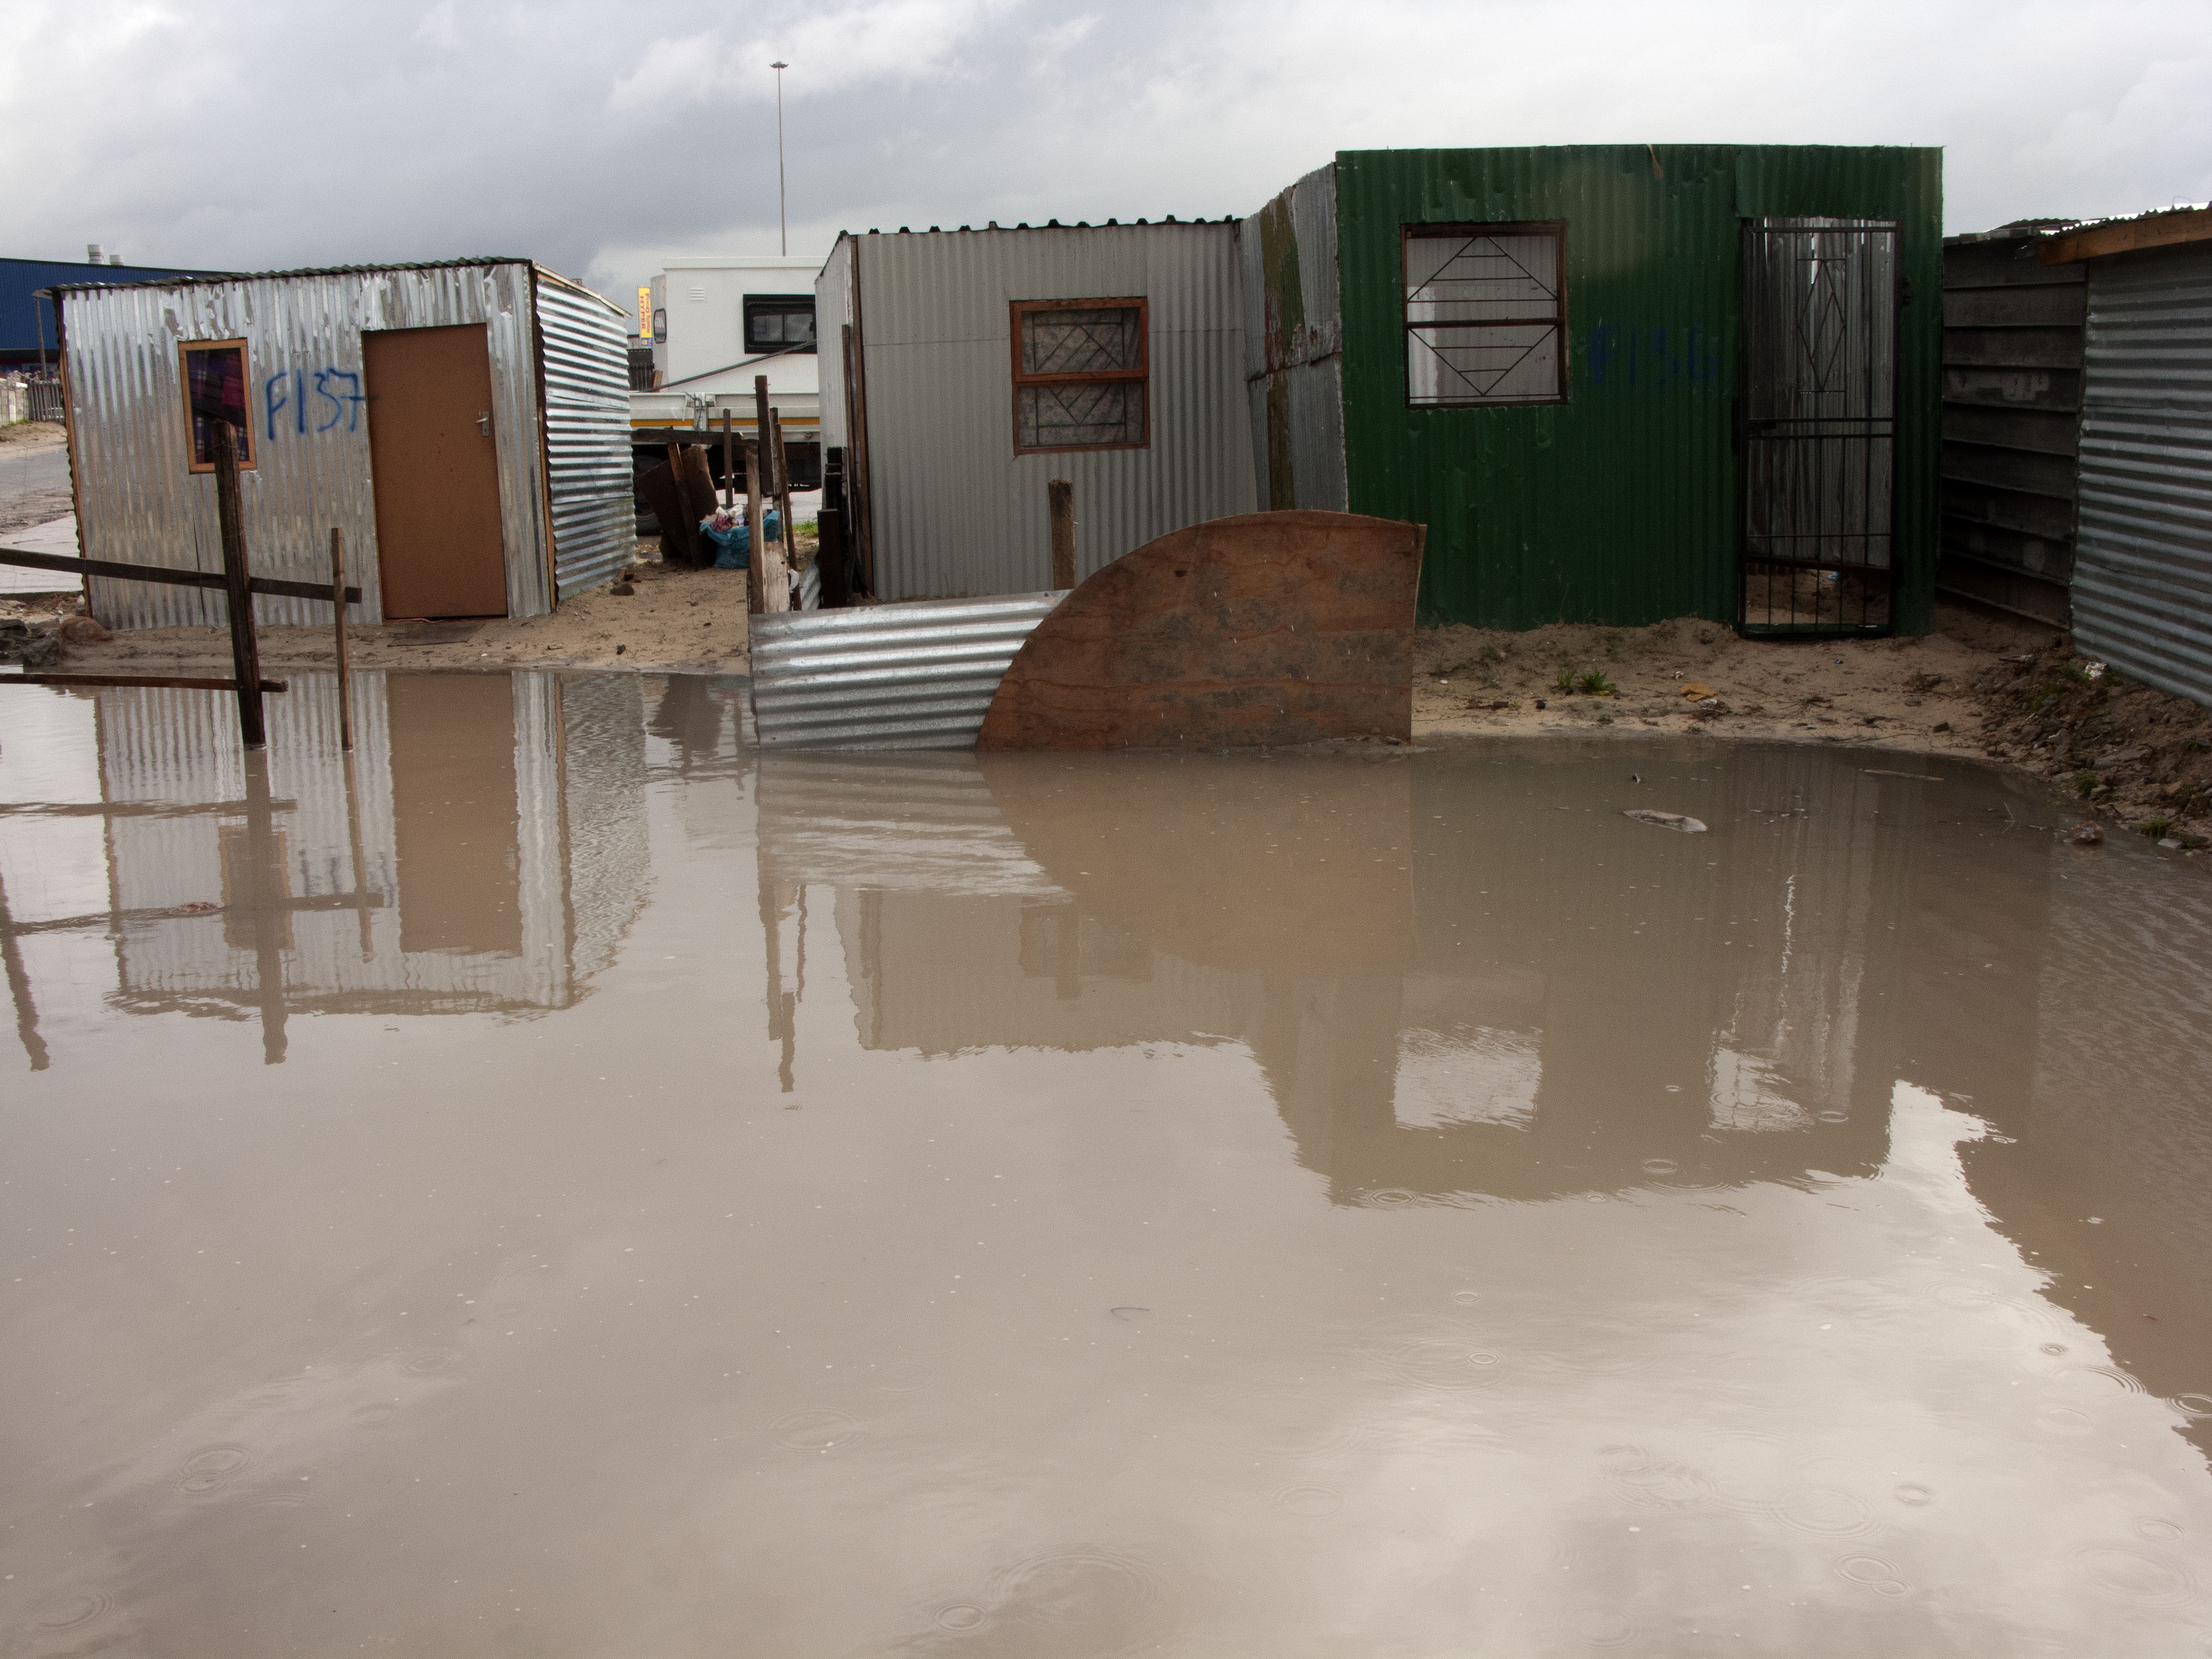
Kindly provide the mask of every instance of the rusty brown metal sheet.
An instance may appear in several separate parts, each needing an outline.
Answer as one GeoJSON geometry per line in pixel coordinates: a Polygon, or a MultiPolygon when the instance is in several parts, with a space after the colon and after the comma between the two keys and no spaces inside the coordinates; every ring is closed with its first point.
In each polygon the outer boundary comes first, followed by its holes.
{"type": "Polygon", "coordinates": [[[1011,663],[983,723],[978,750],[1218,749],[1369,736],[1410,738],[1412,630],[1425,528],[1418,525],[1331,512],[1301,509],[1213,520],[1155,540],[1094,573],[1037,626],[1011,663]]]}

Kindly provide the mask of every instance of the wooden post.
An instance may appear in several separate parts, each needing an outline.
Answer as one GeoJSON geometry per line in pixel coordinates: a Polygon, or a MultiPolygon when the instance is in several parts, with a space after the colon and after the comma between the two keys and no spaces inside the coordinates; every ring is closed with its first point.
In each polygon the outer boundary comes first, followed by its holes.
{"type": "Polygon", "coordinates": [[[769,416],[776,477],[778,483],[777,508],[780,532],[775,575],[785,600],[781,609],[791,610],[794,605],[790,578],[795,565],[794,550],[795,538],[790,496],[788,465],[779,414],[772,410],[769,416]]]}
{"type": "Polygon", "coordinates": [[[723,505],[726,511],[735,507],[736,472],[733,465],[732,413],[726,407],[722,413],[722,457],[725,474],[723,505]]]}
{"type": "Polygon", "coordinates": [[[353,749],[346,602],[342,531],[335,526],[331,531],[331,599],[334,610],[335,656],[342,750],[349,752],[353,749]]]}
{"type": "Polygon", "coordinates": [[[211,420],[219,524],[242,744],[251,750],[265,746],[260,675],[241,518],[235,431],[226,419],[211,420]]]}
{"type": "Polygon", "coordinates": [[[1076,584],[1076,525],[1072,481],[1056,478],[1048,483],[1052,567],[1052,586],[1054,590],[1071,590],[1076,584]]]}
{"type": "Polygon", "coordinates": [[[763,590],[761,579],[763,556],[764,531],[762,509],[762,467],[759,441],[747,441],[744,446],[749,558],[746,576],[748,612],[759,615],[763,608],[763,590]]]}
{"type": "MultiPolygon", "coordinates": [[[[759,374],[754,380],[757,441],[766,496],[772,506],[782,494],[781,458],[775,447],[774,416],[770,406],[767,376],[759,374]]],[[[772,560],[763,525],[753,532],[755,550],[753,563],[759,572],[759,591],[763,612],[781,613],[789,611],[788,587],[781,543],[772,560]]]]}

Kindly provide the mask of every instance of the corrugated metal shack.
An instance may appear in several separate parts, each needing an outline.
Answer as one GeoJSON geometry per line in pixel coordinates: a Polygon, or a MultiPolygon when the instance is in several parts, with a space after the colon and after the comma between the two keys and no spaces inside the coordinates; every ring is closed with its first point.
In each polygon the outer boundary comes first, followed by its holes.
{"type": "Polygon", "coordinates": [[[1936,556],[1942,259],[1940,151],[1932,149],[1626,145],[1342,153],[1246,221],[1243,241],[1255,462],[1269,506],[1334,508],[1427,524],[1421,620],[1522,629],[1560,620],[1637,624],[1693,613],[1759,632],[1923,632],[1931,623],[1936,556]]]}
{"type": "Polygon", "coordinates": [[[1945,240],[1940,586],[1946,592],[2064,629],[2069,622],[2069,587],[2073,576],[2087,289],[2085,268],[2077,262],[2046,265],[2039,258],[2043,231],[2063,221],[2027,221],[1945,240]]]}
{"type": "Polygon", "coordinates": [[[1226,220],[842,234],[816,284],[824,447],[845,450],[853,550],[866,585],[881,599],[953,598],[1036,591],[1051,583],[1047,482],[1065,477],[1075,485],[1079,579],[1159,535],[1206,520],[1252,510],[1256,500],[1243,395],[1244,349],[1235,222],[1226,220]]]}
{"type": "Polygon", "coordinates": [[[2079,527],[2072,592],[2075,644],[2146,683],[2212,705],[2212,210],[2200,207],[2087,227],[2045,240],[2039,257],[2054,269],[2078,262],[2087,267],[2087,321],[2081,427],[2079,527]]]}
{"type": "MultiPolygon", "coordinates": [[[[90,558],[219,570],[220,550],[205,422],[187,410],[186,378],[217,388],[243,416],[242,509],[250,564],[255,574],[326,581],[331,529],[344,532],[349,577],[363,592],[353,619],[375,623],[393,616],[537,615],[613,574],[633,546],[625,312],[529,260],[489,258],[61,289],[60,327],[81,550],[90,558]]],[[[112,627],[219,623],[221,598],[202,590],[93,579],[89,608],[112,627]]],[[[264,596],[256,605],[264,624],[323,622],[328,607],[264,596]]]]}

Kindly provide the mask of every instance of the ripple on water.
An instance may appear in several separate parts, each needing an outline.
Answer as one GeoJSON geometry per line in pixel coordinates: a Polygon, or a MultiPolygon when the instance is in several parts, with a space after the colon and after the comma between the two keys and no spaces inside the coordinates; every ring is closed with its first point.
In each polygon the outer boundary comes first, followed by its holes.
{"type": "Polygon", "coordinates": [[[2191,1392],[2180,1394],[2172,1397],[2171,1403],[2185,1415],[2193,1419],[2212,1416],[2212,1395],[2191,1392]]]}
{"type": "Polygon", "coordinates": [[[1670,1177],[1679,1173],[1680,1164],[1674,1160],[1664,1158],[1652,1158],[1643,1161],[1641,1168],[1644,1174],[1658,1178],[1670,1177]]]}
{"type": "Polygon", "coordinates": [[[34,1616],[37,1628],[49,1631],[73,1630],[86,1626],[113,1608],[113,1598],[106,1592],[98,1591],[58,1597],[45,1604],[34,1616]]]}
{"type": "Polygon", "coordinates": [[[2160,1542],[2170,1541],[2182,1536],[2185,1529],[2178,1523],[2160,1517],[2142,1517],[2136,1522],[2136,1529],[2139,1534],[2147,1539],[2160,1542]]]}
{"type": "Polygon", "coordinates": [[[1481,1292],[1473,1290],[1462,1290],[1453,1293],[1452,1299],[1459,1304],[1470,1306],[1478,1304],[1481,1299],[1481,1292]]]}
{"type": "Polygon", "coordinates": [[[1853,1554],[1840,1558],[1835,1565],[1839,1575],[1850,1582],[1887,1596],[1899,1597],[1909,1594],[1909,1587],[1901,1578],[1895,1565],[1885,1559],[1873,1554],[1853,1554]]]}
{"type": "Polygon", "coordinates": [[[426,1376],[443,1374],[455,1368],[459,1364],[459,1355],[452,1350],[424,1348],[398,1352],[392,1357],[400,1369],[411,1375],[426,1376]]]}
{"type": "Polygon", "coordinates": [[[178,1490],[192,1495],[204,1495],[221,1489],[252,1461],[252,1452],[244,1446],[221,1443],[198,1450],[183,1459],[178,1490]]]}
{"type": "Polygon", "coordinates": [[[2057,1342],[2047,1342],[2039,1346],[2039,1352],[2048,1357],[2060,1357],[2069,1352],[2067,1346],[2057,1342]]]}
{"type": "Polygon", "coordinates": [[[2125,1601],[2154,1606],[2174,1606],[2195,1599],[2195,1584],[2183,1567],[2127,1546],[2095,1544],[2075,1552],[2088,1582],[2101,1593],[2125,1601]]]}
{"type": "Polygon", "coordinates": [[[1600,1455],[1607,1461],[1607,1478],[1616,1492],[1628,1501],[1644,1507],[1687,1508],[1705,1502],[1713,1495],[1713,1485],[1708,1477],[1691,1468],[1656,1457],[1640,1447],[1614,1445],[1601,1448],[1600,1455]]]}
{"type": "Polygon", "coordinates": [[[1323,1486],[1298,1486],[1284,1488],[1273,1494],[1273,1505],[1291,1514],[1308,1518],[1321,1518],[1335,1513],[1342,1508],[1343,1498],[1335,1489],[1323,1486]]]}
{"type": "Polygon", "coordinates": [[[397,1401],[380,1401],[368,1403],[356,1408],[352,1413],[352,1420],[356,1426],[366,1428],[381,1427],[392,1422],[399,1413],[400,1407],[397,1401]]]}
{"type": "Polygon", "coordinates": [[[1394,1208],[1411,1206],[1419,1202],[1417,1194],[1403,1188],[1390,1188],[1374,1190],[1365,1194],[1364,1203],[1370,1207],[1394,1208]]]}
{"type": "Polygon", "coordinates": [[[2037,1425],[2050,1432],[2069,1436],[2085,1436],[2092,1432],[2094,1424],[2089,1414],[2072,1407],[2054,1407],[2041,1412],[2036,1419],[2037,1425]]]}
{"type": "Polygon", "coordinates": [[[2142,1385],[2131,1376],[2113,1367],[2079,1365],[2063,1368],[2056,1374],[2057,1382],[2069,1389],[2101,1396],[2112,1394],[2144,1394],[2142,1385]]]}
{"type": "Polygon", "coordinates": [[[934,1623],[946,1630],[963,1632],[975,1630],[985,1623],[987,1615],[982,1608],[971,1603],[951,1603],[939,1609],[935,1615],[934,1623]]]}
{"type": "Polygon", "coordinates": [[[1898,1503],[1912,1507],[1923,1507],[1934,1502],[1934,1493],[1930,1488],[1923,1485],[1908,1482],[1901,1484],[1893,1488],[1892,1495],[1898,1503]]]}
{"type": "Polygon", "coordinates": [[[1107,1656],[1154,1645],[1163,1633],[1162,1579],[1150,1565],[1115,1552],[1098,1549],[1042,1556],[1018,1564],[1000,1575],[991,1614],[994,1620],[1015,1620],[1039,1629],[1039,1649],[1058,1655],[1107,1656]]]}
{"type": "Polygon", "coordinates": [[[1771,1505],[1770,1512],[1778,1520],[1797,1530],[1817,1534],[1844,1536],[1871,1531],[1875,1522],[1869,1507],[1850,1493],[1835,1488],[1811,1487],[1771,1505]]]}
{"type": "Polygon", "coordinates": [[[1834,1124],[1847,1121],[1850,1115],[1845,1111],[1838,1109],[1827,1109],[1817,1114],[1818,1121],[1826,1123],[1834,1124]]]}
{"type": "Polygon", "coordinates": [[[789,1413],[774,1420],[769,1428],[772,1435],[781,1444],[797,1449],[822,1453],[859,1439],[864,1431],[854,1419],[834,1410],[811,1409],[789,1413]]]}
{"type": "Polygon", "coordinates": [[[1478,1346],[1447,1340],[1427,1340],[1404,1344],[1388,1352],[1388,1364],[1404,1380],[1423,1389],[1455,1392],[1486,1388],[1497,1382],[1504,1370],[1498,1352],[1478,1346]]]}

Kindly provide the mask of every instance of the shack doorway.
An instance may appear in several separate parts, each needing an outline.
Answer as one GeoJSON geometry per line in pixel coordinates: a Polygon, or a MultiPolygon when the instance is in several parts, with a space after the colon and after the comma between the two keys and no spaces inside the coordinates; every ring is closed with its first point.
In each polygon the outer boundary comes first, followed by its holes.
{"type": "Polygon", "coordinates": [[[1895,464],[1899,227],[1893,222],[1832,218],[1763,218],[1745,222],[1741,273],[1742,339],[1738,429],[1741,499],[1739,630],[1747,635],[1860,635],[1889,630],[1896,583],[1895,464]]]}
{"type": "Polygon", "coordinates": [[[506,616],[508,606],[493,422],[490,365],[483,325],[368,331],[362,335],[368,408],[368,433],[384,618],[506,616]]]}

